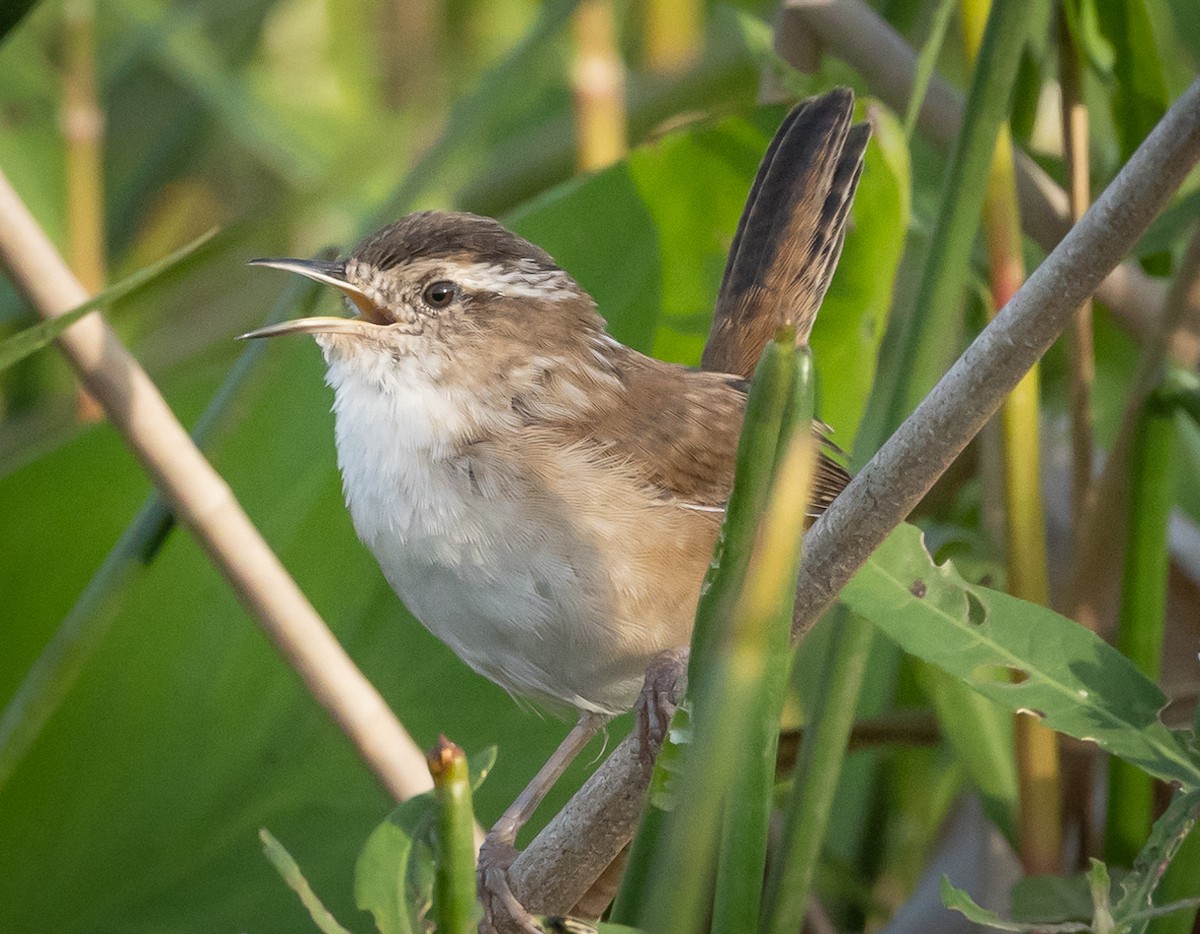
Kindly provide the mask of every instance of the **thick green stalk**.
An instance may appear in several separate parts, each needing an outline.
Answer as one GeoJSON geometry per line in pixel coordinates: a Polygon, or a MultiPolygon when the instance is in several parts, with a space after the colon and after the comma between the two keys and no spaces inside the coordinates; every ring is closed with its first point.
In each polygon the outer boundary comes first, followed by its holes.
{"type": "Polygon", "coordinates": [[[795,934],[801,927],[826,832],[865,673],[875,630],[869,624],[838,606],[832,623],[838,628],[829,648],[827,690],[821,692],[819,703],[805,732],[793,773],[793,786],[786,805],[784,831],[779,854],[767,883],[760,931],[776,934],[795,934]]]}
{"type": "MultiPolygon", "coordinates": [[[[780,719],[787,690],[787,679],[792,655],[789,644],[791,598],[787,598],[787,623],[779,613],[767,632],[762,633],[761,674],[753,688],[752,711],[745,728],[743,753],[736,761],[737,772],[726,806],[711,927],[712,934],[741,934],[758,928],[774,784],[780,719]]],[[[776,460],[776,483],[788,482],[789,466],[787,460],[796,450],[792,443],[798,431],[806,434],[813,418],[812,354],[805,348],[798,351],[798,366],[789,403],[782,420],[776,460]]],[[[795,580],[801,553],[795,550],[793,567],[783,575],[789,580],[795,580]]],[[[812,457],[806,447],[799,456],[812,457]]]]}
{"type": "Polygon", "coordinates": [[[771,651],[786,651],[798,553],[811,476],[811,442],[806,431],[795,434],[780,460],[779,445],[792,434],[782,426],[785,415],[794,417],[801,409],[792,402],[800,358],[790,334],[783,333],[767,347],[755,375],[723,537],[716,547],[718,563],[701,596],[689,670],[689,696],[692,700],[692,742],[687,745],[678,793],[657,847],[649,890],[639,909],[640,927],[665,934],[701,931],[710,904],[706,895],[712,876],[723,812],[742,758],[752,753],[746,748],[750,722],[761,714],[759,698],[771,651]]]}
{"type": "MultiPolygon", "coordinates": [[[[1160,672],[1169,560],[1168,523],[1174,492],[1172,465],[1175,439],[1172,410],[1153,394],[1145,405],[1135,432],[1130,469],[1130,503],[1128,536],[1116,646],[1148,677],[1157,681],[1160,672]]],[[[1146,839],[1153,820],[1153,783],[1145,772],[1116,758],[1110,763],[1105,860],[1113,864],[1130,866],[1146,839]]]]}
{"type": "Polygon", "coordinates": [[[688,669],[689,697],[696,700],[703,695],[702,683],[744,586],[759,522],[769,495],[782,421],[792,393],[796,373],[790,357],[793,351],[779,339],[768,344],[754,374],[736,458],[735,480],[723,523],[714,550],[714,558],[701,589],[688,669]]]}
{"type": "Polygon", "coordinates": [[[1006,116],[1020,57],[1033,17],[1029,3],[1007,0],[996,4],[989,16],[967,101],[963,124],[951,156],[913,310],[898,323],[898,334],[888,336],[889,353],[883,357],[862,430],[870,437],[886,438],[942,375],[958,346],[955,331],[961,295],[986,190],[978,181],[987,175],[999,127],[1006,116]]]}
{"type": "Polygon", "coordinates": [[[479,922],[480,910],[476,896],[474,825],[471,784],[467,759],[462,749],[443,736],[439,736],[437,743],[427,757],[437,803],[436,820],[436,856],[433,906],[438,934],[473,934],[479,922]]]}

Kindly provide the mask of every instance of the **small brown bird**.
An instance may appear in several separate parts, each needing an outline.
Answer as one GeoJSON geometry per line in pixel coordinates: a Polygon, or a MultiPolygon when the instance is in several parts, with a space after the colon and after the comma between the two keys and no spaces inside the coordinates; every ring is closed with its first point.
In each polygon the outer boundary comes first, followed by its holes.
{"type": "MultiPolygon", "coordinates": [[[[852,93],[839,89],[801,104],[786,118],[764,158],[734,240],[701,370],[665,363],[630,349],[610,337],[592,299],[546,252],[489,219],[468,214],[428,212],[407,216],[362,241],[343,263],[280,259],[254,261],[332,284],[348,298],[358,317],[302,319],[259,329],[246,337],[312,333],[321,347],[334,397],[338,461],[355,529],[408,609],[471,667],[516,695],[579,710],[584,733],[635,702],[648,664],[660,652],[688,644],[700,587],[728,497],[750,373],[767,341],[786,323],[805,342],[837,263],[869,133],[866,124],[852,126],[852,93]]],[[[818,470],[815,509],[836,497],[847,479],[843,469],[823,454],[818,470]]]]}

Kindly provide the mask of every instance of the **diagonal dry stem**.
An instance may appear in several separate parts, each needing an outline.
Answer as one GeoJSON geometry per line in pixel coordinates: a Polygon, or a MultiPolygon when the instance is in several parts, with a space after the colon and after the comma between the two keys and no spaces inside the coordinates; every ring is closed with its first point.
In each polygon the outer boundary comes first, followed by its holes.
{"type": "MultiPolygon", "coordinates": [[[[881,15],[861,0],[785,0],[784,12],[796,21],[788,31],[801,44],[797,51],[811,60],[813,42],[826,48],[851,65],[875,94],[897,112],[903,113],[911,94],[917,66],[917,54],[881,15]]],[[[1029,156],[1018,150],[1016,160],[1019,206],[1025,232],[1047,251],[1052,250],[1072,226],[1068,196],[1029,156]]],[[[1114,265],[1093,291],[1129,329],[1142,336],[1150,332],[1164,305],[1165,290],[1131,261],[1114,265]]],[[[946,149],[958,135],[964,112],[963,96],[939,75],[932,75],[917,122],[924,137],[946,149]]],[[[1193,329],[1177,341],[1178,349],[1190,354],[1200,351],[1200,339],[1193,329]]],[[[786,49],[780,51],[792,60],[786,49]]]]}
{"type": "Polygon", "coordinates": [[[1179,97],[1106,190],[912,414],[808,532],[792,633],[794,637],[806,632],[873,551],[910,512],[999,407],[1001,403],[1073,319],[1076,310],[1135,243],[1200,158],[1200,83],[1198,79],[1179,97]]]}
{"type": "MultiPolygon", "coordinates": [[[[144,370],[98,313],[84,317],[65,332],[58,342],[71,365],[138,457],[181,521],[190,529],[251,616],[259,623],[316,698],[347,735],[383,786],[400,801],[432,787],[425,759],[373,686],[361,674],[244,512],[225,482],[205,459],[144,370]]],[[[89,296],[4,176],[0,172],[0,260],[16,286],[44,318],[57,316],[84,302],[89,296]]]]}

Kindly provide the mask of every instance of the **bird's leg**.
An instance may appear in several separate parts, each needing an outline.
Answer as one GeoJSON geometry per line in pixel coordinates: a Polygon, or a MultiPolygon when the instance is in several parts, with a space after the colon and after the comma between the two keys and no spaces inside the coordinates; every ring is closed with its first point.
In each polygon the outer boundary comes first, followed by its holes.
{"type": "Polygon", "coordinates": [[[541,930],[513,895],[507,882],[507,870],[517,855],[514,845],[519,832],[569,765],[609,719],[607,715],[585,712],[548,760],[487,834],[480,850],[477,875],[480,895],[485,907],[485,918],[482,930],[497,930],[496,923],[502,914],[513,929],[534,932],[541,930]]]}
{"type": "Polygon", "coordinates": [[[522,792],[518,796],[492,828],[488,836],[501,843],[512,846],[520,829],[524,826],[569,765],[609,719],[608,715],[584,712],[564,740],[522,792]]]}

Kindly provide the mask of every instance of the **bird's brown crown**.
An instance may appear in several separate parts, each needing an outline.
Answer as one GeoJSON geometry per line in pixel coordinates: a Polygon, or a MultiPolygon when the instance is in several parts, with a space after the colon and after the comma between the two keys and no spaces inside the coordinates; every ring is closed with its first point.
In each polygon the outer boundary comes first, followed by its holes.
{"type": "Polygon", "coordinates": [[[367,237],[352,252],[351,259],[383,272],[422,260],[443,260],[455,263],[483,263],[501,266],[523,266],[545,272],[561,271],[552,257],[544,250],[507,229],[494,219],[463,212],[444,212],[426,211],[408,215],[367,237]]]}

